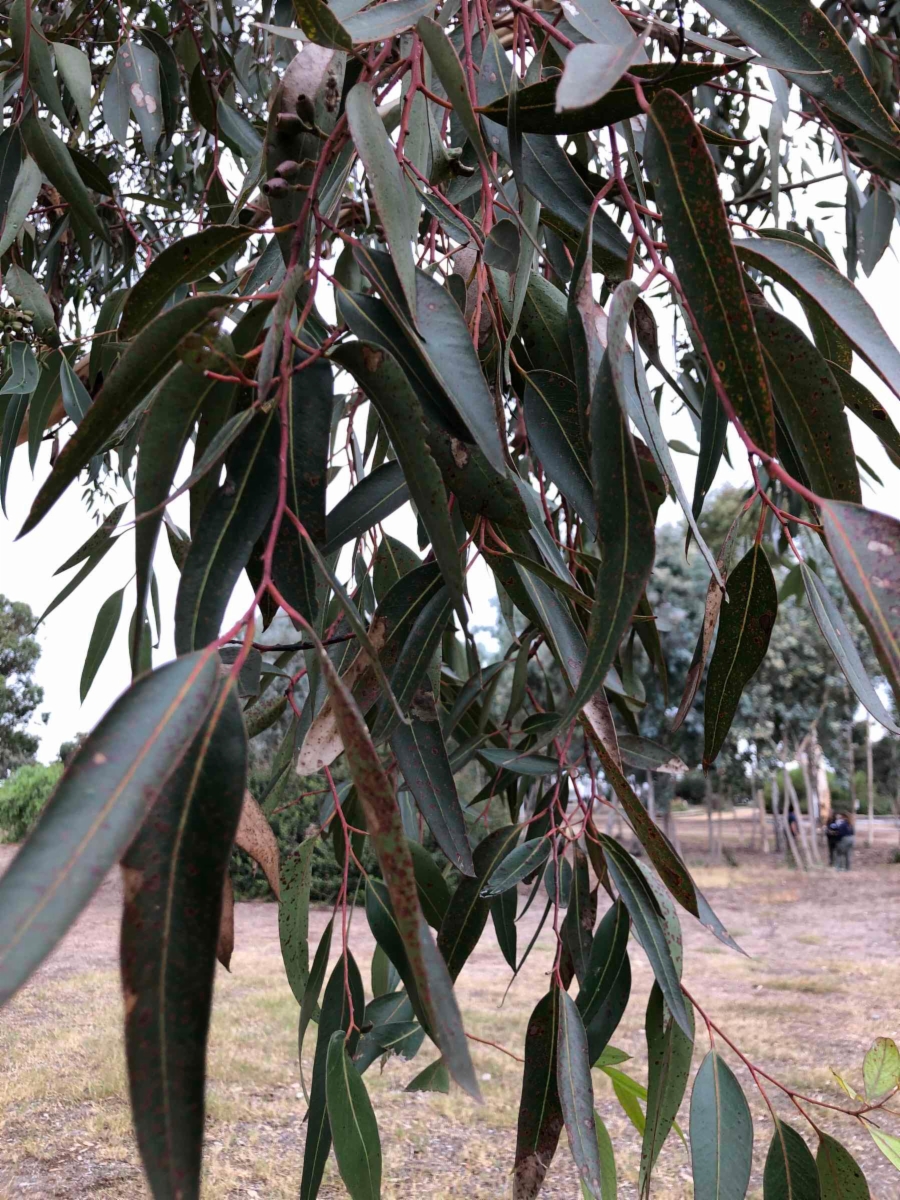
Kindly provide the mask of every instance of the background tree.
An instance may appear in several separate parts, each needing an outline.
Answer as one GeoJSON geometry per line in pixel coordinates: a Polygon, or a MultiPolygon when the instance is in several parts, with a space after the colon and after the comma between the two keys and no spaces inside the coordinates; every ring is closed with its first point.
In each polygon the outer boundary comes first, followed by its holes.
{"type": "Polygon", "coordinates": [[[33,674],[40,655],[40,645],[31,634],[35,623],[34,616],[27,604],[12,601],[0,594],[0,779],[4,778],[18,766],[33,759],[39,745],[39,738],[28,729],[43,699],[43,690],[33,682],[33,674]]]}
{"type": "MultiPolygon", "coordinates": [[[[155,1197],[200,1194],[206,1041],[217,954],[227,965],[235,937],[228,867],[234,845],[254,858],[278,897],[283,956],[303,1035],[318,1013],[300,1196],[317,1195],[330,1146],[353,1198],[381,1194],[381,1150],[364,1071],[398,1044],[437,1050],[409,1086],[480,1091],[452,986],[490,919],[511,974],[535,946],[518,944],[519,882],[554,935],[547,987],[529,1020],[513,1173],[515,1200],[538,1194],[564,1128],[586,1194],[605,1200],[616,1193],[615,1150],[593,1111],[592,1072],[622,1061],[610,1041],[630,995],[630,935],[654,969],[646,1022],[649,1072],[639,1188],[643,1198],[686,1089],[696,1032],[710,1044],[692,1086],[690,1129],[695,1200],[748,1192],[754,1129],[732,1062],[748,1060],[680,983],[682,941],[674,903],[734,945],[625,774],[671,761],[672,744],[647,738],[638,718],[665,677],[667,631],[654,606],[683,601],[696,638],[678,714],[686,720],[704,677],[702,721],[685,732],[706,769],[730,761],[741,726],[787,741],[835,697],[800,617],[778,629],[778,570],[793,562],[819,629],[859,702],[897,733],[819,561],[827,554],[872,642],[882,678],[900,693],[900,522],[864,506],[850,418],[867,424],[898,463],[900,433],[854,369],[858,359],[900,395],[900,355],[852,279],[873,270],[890,243],[900,148],[896,6],[775,0],[708,0],[701,6],[581,0],[533,7],[518,0],[335,2],[43,6],[9,3],[0,161],[0,262],[5,290],[0,505],[16,452],[40,467],[26,535],[78,481],[100,527],[60,568],[77,571],[47,609],[63,602],[122,537],[134,553],[134,574],[99,605],[80,685],[85,696],[126,612],[133,684],[74,754],[40,821],[0,883],[0,1002],[16,993],[120,860],[127,880],[121,947],[129,1076],[137,1140],[155,1197]],[[514,640],[504,663],[484,663],[469,620],[467,584],[476,558],[491,572],[514,640]],[[327,837],[341,869],[333,920],[314,951],[307,935],[313,859],[327,837]],[[746,488],[736,531],[699,523],[725,452],[746,488]],[[697,553],[684,565],[667,533],[655,582],[657,512],[667,492],[681,504],[697,553]],[[699,470],[693,498],[681,485],[666,427],[682,409],[691,415],[699,470]],[[377,946],[369,1000],[353,952],[349,907],[361,897],[377,946]],[[315,817],[283,859],[274,829],[280,811],[315,793],[315,817]],[[266,780],[248,792],[249,741],[284,721],[266,780]],[[643,863],[598,824],[614,795],[643,851],[643,863]],[[416,518],[415,547],[383,535],[382,522],[408,500],[416,518]],[[153,563],[168,552],[181,575],[173,612],[161,603],[153,563]],[[837,214],[803,198],[840,176],[847,200],[837,214]],[[228,601],[245,573],[254,596],[229,626],[228,601]],[[161,627],[173,627],[177,659],[153,666],[161,627]],[[793,663],[810,683],[801,695],[782,689],[793,663]],[[494,706],[503,672],[512,672],[507,706],[494,706]],[[640,679],[643,653],[656,668],[652,687],[640,679]],[[702,560],[707,592],[690,590],[702,560]],[[759,708],[741,699],[758,679],[759,708]],[[341,955],[326,981],[332,939],[341,955]]],[[[773,1129],[764,1185],[774,1196],[865,1185],[855,1162],[807,1116],[817,1158],[792,1124],[773,1129]]],[[[864,1098],[849,1095],[843,1110],[897,1163],[885,1105],[900,1085],[900,1051],[885,1038],[866,1056],[864,1098]]],[[[808,1114],[815,1103],[753,1066],[751,1075],[808,1114]]]]}

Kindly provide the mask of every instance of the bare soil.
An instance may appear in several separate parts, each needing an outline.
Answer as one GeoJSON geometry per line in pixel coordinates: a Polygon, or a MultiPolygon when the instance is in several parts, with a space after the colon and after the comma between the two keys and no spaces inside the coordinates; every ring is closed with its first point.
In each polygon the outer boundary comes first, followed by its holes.
{"type": "MultiPolygon", "coordinates": [[[[900,1034],[900,866],[889,863],[897,832],[879,827],[876,849],[861,849],[850,875],[822,869],[804,876],[750,850],[749,813],[723,822],[723,843],[734,866],[703,866],[706,821],[692,817],[679,820],[679,833],[710,902],[747,953],[744,958],[728,950],[685,914],[685,984],[709,1015],[759,1068],[807,1096],[847,1105],[830,1068],[859,1084],[862,1055],[875,1036],[900,1034]]],[[[116,947],[122,895],[117,875],[113,874],[49,961],[0,1016],[0,1197],[137,1198],[147,1195],[131,1130],[122,1046],[116,947]]],[[[297,1196],[305,1135],[303,1098],[296,1054],[297,1007],[282,972],[274,905],[238,904],[232,972],[219,971],[209,1054],[205,1197],[212,1200],[252,1197],[279,1199],[297,1196]]],[[[425,1045],[414,1063],[395,1058],[365,1075],[382,1131],[385,1200],[489,1200],[509,1194],[521,1068],[513,1057],[475,1041],[471,1049],[486,1103],[479,1107],[453,1087],[449,1096],[404,1092],[405,1085],[436,1054],[425,1045]]],[[[467,1031],[521,1056],[527,1015],[547,986],[553,935],[546,930],[504,1002],[509,977],[490,928],[460,977],[457,989],[467,1031]]],[[[838,1135],[865,1167],[874,1200],[897,1200],[900,1178],[855,1120],[804,1105],[822,1127],[838,1135]]],[[[635,1200],[641,1139],[621,1112],[605,1076],[594,1072],[596,1104],[614,1139],[622,1200],[635,1200]]],[[[614,1042],[634,1058],[625,1068],[646,1080],[643,1014],[652,976],[641,950],[634,946],[632,1001],[614,1042]]],[[[661,1200],[692,1196],[689,1158],[681,1143],[672,1138],[662,1153],[652,1195],[661,1200]]],[[[728,1054],[750,1098],[757,1129],[751,1200],[762,1200],[761,1171],[772,1128],[765,1103],[735,1055],[728,1054]]],[[[577,1200],[579,1186],[563,1139],[542,1195],[577,1200]]],[[[366,981],[373,944],[362,911],[356,911],[350,941],[366,981]]],[[[805,1133],[811,1132],[795,1109],[769,1086],[775,1109],[805,1133]]],[[[332,1164],[319,1194],[327,1200],[346,1195],[332,1164]]],[[[709,1045],[702,1019],[699,1023],[695,1069],[709,1045]]],[[[534,928],[530,912],[519,925],[519,946],[525,946],[534,928]]],[[[315,1029],[304,1045],[304,1072],[310,1078],[315,1029]]],[[[316,910],[311,920],[314,937],[322,931],[330,913],[316,910]]],[[[0,871],[15,851],[0,846],[0,871]]],[[[687,1128],[687,1103],[679,1119],[687,1128]]]]}

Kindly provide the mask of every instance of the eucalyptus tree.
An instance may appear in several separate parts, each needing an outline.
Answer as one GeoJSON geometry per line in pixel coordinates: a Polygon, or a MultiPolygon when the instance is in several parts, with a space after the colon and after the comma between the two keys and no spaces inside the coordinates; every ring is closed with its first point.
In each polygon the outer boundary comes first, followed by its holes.
{"type": "MultiPolygon", "coordinates": [[[[858,0],[706,0],[701,7],[623,0],[421,0],[188,3],[4,3],[0,264],[5,288],[0,499],[15,454],[28,455],[39,476],[23,537],[80,486],[103,520],[64,565],[77,571],[51,606],[82,585],[120,537],[134,549],[134,581],[100,602],[81,689],[113,646],[124,607],[134,683],[75,752],[45,813],[0,884],[0,997],[9,999],[53,948],[118,860],[126,881],[121,947],[127,1056],[136,1136],[155,1197],[198,1196],[202,1161],[205,1048],[217,953],[229,956],[227,864],[234,839],[259,857],[278,889],[285,973],[297,999],[300,1040],[318,1024],[299,1194],[316,1196],[330,1149],[353,1198],[381,1193],[381,1148],[364,1070],[385,1053],[432,1051],[409,1087],[480,1091],[452,985],[491,919],[511,975],[533,950],[516,923],[520,882],[557,933],[544,994],[529,1019],[512,1180],[516,1198],[538,1194],[565,1126],[585,1196],[616,1195],[615,1150],[593,1107],[592,1066],[625,1078],[612,1038],[631,991],[629,954],[639,945],[655,973],[646,1016],[649,1072],[639,1185],[644,1196],[687,1087],[696,1031],[706,1052],[692,1088],[689,1126],[696,1200],[746,1195],[754,1133],[738,1070],[794,1115],[766,1130],[765,1196],[867,1197],[861,1168],[815,1121],[816,1104],[753,1063],[682,988],[679,908],[734,945],[685,866],[629,787],[625,768],[667,760],[667,747],[643,738],[628,661],[638,641],[657,668],[664,659],[648,593],[658,509],[668,493],[681,505],[711,579],[679,715],[688,711],[706,667],[703,763],[714,764],[778,617],[772,555],[794,554],[816,621],[858,699],[895,731],[842,618],[803,551],[830,556],[894,690],[900,683],[900,525],[863,503],[848,413],[872,429],[896,464],[900,437],[885,408],[853,371],[859,361],[900,395],[900,356],[853,278],[873,269],[889,243],[900,163],[897,6],[858,0]],[[732,429],[731,462],[747,482],[748,547],[733,564],[734,536],[709,546],[697,521],[732,429]],[[469,626],[468,567],[486,563],[518,636],[508,663],[484,665],[469,626]],[[318,836],[335,837],[346,873],[332,922],[315,949],[308,935],[309,858],[318,836]],[[320,785],[320,826],[280,865],[265,811],[297,789],[295,771],[320,785]],[[244,797],[248,742],[286,710],[291,718],[262,807],[244,797]],[[366,846],[365,911],[378,948],[367,989],[348,937],[349,865],[366,846]],[[700,459],[693,496],[681,484],[664,428],[680,407],[694,418],[700,459]],[[824,196],[844,219],[843,270],[822,227],[803,215],[805,194],[824,196]],[[645,852],[641,861],[597,826],[609,788],[645,852]],[[181,574],[173,612],[160,606],[153,559],[170,552],[181,574]],[[540,652],[558,662],[566,693],[531,689],[527,663],[540,652]],[[417,546],[380,534],[381,521],[406,502],[416,514],[417,546]],[[489,781],[463,808],[455,777],[475,761],[489,781]],[[274,659],[263,631],[280,610],[296,632],[274,659]],[[178,657],[154,663],[151,639],[171,623],[178,657]],[[225,621],[229,599],[245,574],[252,596],[239,620],[225,621]],[[492,686],[504,668],[514,677],[506,713],[492,710],[492,686]],[[443,855],[443,871],[419,845],[427,829],[443,855]],[[188,493],[182,529],[171,505],[188,493]]],[[[882,1038],[865,1057],[863,1093],[825,1100],[867,1131],[892,1163],[899,1159],[885,1106],[899,1084],[900,1054],[882,1038]]]]}

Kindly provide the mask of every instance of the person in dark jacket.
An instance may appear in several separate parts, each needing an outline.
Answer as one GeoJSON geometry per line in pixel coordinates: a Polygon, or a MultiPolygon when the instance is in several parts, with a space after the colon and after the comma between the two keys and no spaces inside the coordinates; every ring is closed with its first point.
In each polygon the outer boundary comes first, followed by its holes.
{"type": "Polygon", "coordinates": [[[830,863],[838,870],[850,871],[851,852],[854,844],[854,829],[845,813],[837,812],[826,828],[826,837],[828,842],[830,863]]]}

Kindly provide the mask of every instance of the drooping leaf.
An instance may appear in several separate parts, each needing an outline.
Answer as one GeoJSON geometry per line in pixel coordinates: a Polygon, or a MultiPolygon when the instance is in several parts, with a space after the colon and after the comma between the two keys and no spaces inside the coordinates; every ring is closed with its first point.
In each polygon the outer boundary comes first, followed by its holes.
{"type": "Polygon", "coordinates": [[[32,114],[25,118],[21,127],[22,137],[28,152],[43,172],[71,206],[73,212],[85,226],[104,241],[110,240],[106,224],[101,220],[66,146],[57,136],[48,122],[32,114]]]}
{"type": "MultiPolygon", "coordinates": [[[[648,1082],[644,1132],[642,1144],[639,1189],[642,1196],[649,1196],[653,1169],[663,1145],[674,1123],[687,1087],[693,1053],[693,1038],[687,1038],[668,1013],[659,985],[654,983],[648,1003],[645,1023],[648,1059],[648,1082]]],[[[691,1021],[694,1014],[688,1010],[691,1021]]]]}
{"type": "Polygon", "coordinates": [[[513,1200],[534,1200],[540,1190],[556,1149],[564,1123],[557,1081],[557,1047],[559,1024],[560,991],[554,987],[536,1005],[529,1019],[526,1032],[522,1091],[518,1115],[513,1187],[513,1200]]]}
{"type": "Polygon", "coordinates": [[[489,877],[486,885],[481,892],[481,896],[494,897],[503,894],[542,866],[548,860],[552,846],[552,839],[547,836],[526,841],[515,847],[510,851],[489,877]]]}
{"type": "Polygon", "coordinates": [[[323,554],[332,554],[346,543],[358,537],[393,513],[409,499],[410,491],[404,471],[395,459],[378,467],[363,479],[341,499],[327,517],[327,540],[322,549],[323,554]]]}
{"type": "Polygon", "coordinates": [[[585,973],[576,1002],[587,1030],[592,1063],[609,1040],[623,1015],[630,991],[630,969],[627,952],[630,924],[627,907],[618,899],[605,913],[595,933],[585,973]]]}
{"type": "Polygon", "coordinates": [[[571,961],[576,978],[581,984],[585,980],[592,947],[597,907],[596,891],[592,892],[587,853],[576,847],[573,851],[572,866],[572,879],[566,912],[561,932],[563,946],[571,961]]]}
{"type": "Polygon", "coordinates": [[[56,41],[53,46],[53,50],[59,74],[75,104],[83,131],[87,132],[90,128],[91,94],[91,67],[89,57],[77,47],[63,41],[56,41]]]}
{"type": "Polygon", "coordinates": [[[420,18],[434,12],[434,3],[430,0],[388,0],[388,2],[379,4],[345,18],[342,23],[356,44],[385,40],[405,31],[415,25],[420,18]]]}
{"type": "Polygon", "coordinates": [[[727,584],[728,601],[720,610],[719,629],[707,679],[704,707],[704,767],[710,765],[716,758],[727,736],[744,688],[756,672],[765,656],[777,612],[777,590],[771,568],[762,545],[752,547],[730,575],[727,584]]]}
{"type": "Polygon", "coordinates": [[[894,465],[900,465],[900,434],[884,407],[864,385],[836,362],[830,361],[829,366],[840,388],[845,405],[856,416],[881,440],[894,465]]]}
{"type": "Polygon", "coordinates": [[[121,613],[124,592],[124,588],[113,593],[100,607],[91,636],[80,682],[80,698],[83,702],[108,651],[117,627],[121,613]]]}
{"type": "Polygon", "coordinates": [[[280,892],[278,918],[280,945],[288,981],[298,1004],[302,1004],[310,974],[309,957],[309,907],[312,878],[312,858],[315,845],[315,837],[307,837],[291,855],[282,858],[280,868],[280,892]]]}
{"type": "Polygon", "coordinates": [[[4,254],[14,242],[37,198],[42,182],[42,170],[30,153],[24,157],[18,170],[6,210],[3,217],[3,230],[0,236],[0,254],[4,254]]]}
{"type": "Polygon", "coordinates": [[[438,1042],[443,1057],[453,1077],[464,1089],[477,1098],[479,1093],[450,979],[444,961],[435,948],[419,905],[414,872],[396,798],[379,760],[364,720],[351,696],[337,675],[327,655],[321,654],[320,660],[334,703],[337,720],[352,776],[365,813],[371,843],[380,864],[406,954],[415,977],[420,998],[438,1042]]]}
{"type": "Polygon", "coordinates": [[[151,806],[183,758],[206,717],[216,688],[216,657],[203,653],[176,660],[142,679],[121,696],[73,758],[44,810],[42,817],[0,882],[0,1004],[7,1002],[60,940],[134,837],[151,806]]]}
{"type": "MultiPolygon", "coordinates": [[[[601,1172],[600,1179],[600,1192],[601,1200],[617,1200],[618,1193],[617,1186],[617,1174],[613,1144],[607,1129],[599,1114],[595,1111],[594,1116],[596,1140],[601,1172]]],[[[585,1200],[589,1200],[590,1194],[582,1181],[582,1195],[585,1200]]]]}
{"type": "Polygon", "coordinates": [[[33,328],[47,345],[59,345],[59,333],[51,302],[44,289],[33,276],[13,262],[5,272],[4,283],[21,308],[33,311],[33,328]]]}
{"type": "MultiPolygon", "coordinates": [[[[431,1091],[447,1094],[450,1088],[450,1078],[442,1059],[438,1059],[426,1067],[413,1078],[404,1090],[408,1092],[431,1091]]],[[[395,0],[395,2],[402,2],[402,0],[395,0]]]]}
{"type": "Polygon", "coordinates": [[[155,258],[128,295],[123,308],[119,326],[119,337],[124,340],[131,340],[158,313],[168,299],[181,285],[202,279],[241,250],[251,234],[251,230],[237,226],[207,226],[201,232],[175,241],[155,258]]]}
{"type": "Polygon", "coordinates": [[[33,528],[45,515],[91,457],[96,454],[135,407],[168,372],[175,361],[180,341],[212,320],[217,309],[230,302],[229,298],[216,295],[202,295],[185,300],[159,315],[130,344],[107,378],[76,433],[67,443],[35,500],[22,530],[22,535],[33,528]]]}
{"type": "Polygon", "coordinates": [[[871,1101],[877,1101],[900,1084],[900,1053],[893,1039],[885,1037],[878,1037],[866,1053],[863,1064],[863,1075],[866,1098],[871,1101]]]}
{"type": "Polygon", "coordinates": [[[803,1138],[789,1125],[776,1118],[775,1128],[766,1159],[763,1182],[764,1190],[764,1200],[820,1200],[819,1176],[814,1158],[803,1138]]]}
{"type": "Polygon", "coordinates": [[[740,1084],[717,1050],[710,1050],[704,1059],[694,1081],[690,1111],[690,1136],[695,1200],[744,1200],[751,1174],[753,1138],[752,1118],[740,1084]]]}
{"type": "Polygon", "coordinates": [[[724,389],[745,429],[763,450],[775,453],[774,419],[764,363],[718,185],[716,168],[689,107],[675,92],[664,88],[651,105],[645,149],[645,165],[664,219],[668,247],[689,307],[724,389]]]}
{"type": "Polygon", "coordinates": [[[851,504],[829,501],[820,507],[828,546],[842,581],[870,635],[881,665],[896,695],[900,695],[900,613],[896,600],[896,592],[900,575],[900,522],[889,516],[851,504]]]}
{"type": "Polygon", "coordinates": [[[240,709],[232,686],[222,685],[211,714],[179,767],[170,777],[152,813],[123,858],[125,903],[122,921],[121,962],[125,1003],[125,1038],[132,1106],[142,1159],[154,1192],[161,1195],[199,1195],[203,1138],[206,1042],[211,1005],[223,887],[242,800],[247,761],[247,744],[240,709]]]}
{"type": "Polygon", "coordinates": [[[206,645],[218,636],[228,601],[256,541],[265,527],[276,499],[278,483],[277,468],[278,428],[271,414],[260,414],[237,445],[228,463],[228,478],[208,503],[193,538],[182,572],[175,607],[175,647],[183,653],[197,646],[206,645]]]}
{"type": "Polygon", "coordinates": [[[625,763],[633,768],[653,771],[674,775],[682,775],[687,769],[686,764],[675,754],[660,743],[637,735],[621,734],[618,739],[619,748],[625,763]]]}
{"type": "Polygon", "coordinates": [[[353,47],[351,38],[325,0],[293,0],[294,13],[298,24],[310,41],[320,46],[340,50],[349,50],[353,47]]]}
{"type": "Polygon", "coordinates": [[[870,1192],[863,1172],[854,1158],[837,1140],[824,1132],[820,1132],[816,1160],[821,1192],[821,1200],[870,1200],[870,1192]]]}
{"type": "Polygon", "coordinates": [[[826,498],[860,502],[859,476],[849,426],[844,412],[841,392],[825,359],[799,328],[781,314],[770,308],[756,308],[755,318],[769,378],[780,414],[785,423],[813,491],[826,498]]]}
{"type": "Polygon", "coordinates": [[[345,959],[339,958],[329,977],[322,1000],[312,1077],[299,1200],[314,1200],[318,1193],[332,1140],[327,1105],[327,1068],[328,1052],[333,1034],[350,1032],[346,1042],[347,1052],[352,1057],[356,1050],[365,1007],[362,981],[353,954],[348,951],[345,959]]]}
{"type": "Polygon", "coordinates": [[[896,394],[900,394],[900,353],[892,342],[874,311],[853,284],[824,257],[803,245],[777,238],[736,239],[735,247],[742,262],[761,271],[783,285],[814,312],[820,311],[832,320],[864,359],[896,394]]]}
{"type": "Polygon", "coordinates": [[[578,1008],[566,991],[559,991],[559,1025],[557,1037],[557,1082],[560,1104],[569,1141],[569,1146],[582,1183],[597,1200],[601,1200],[601,1166],[594,1122],[592,1081],[587,1038],[578,1008]]]}
{"type": "Polygon", "coordinates": [[[567,55],[562,76],[556,89],[555,106],[558,113],[594,105],[606,95],[642,52],[642,44],[627,28],[623,37],[617,40],[610,39],[600,43],[591,42],[576,46],[567,55]]]}
{"type": "Polygon", "coordinates": [[[898,129],[881,104],[850,49],[824,13],[809,0],[755,0],[751,5],[735,0],[703,0],[704,7],[756,51],[775,62],[788,79],[856,126],[890,142],[898,137],[898,129]]]}
{"type": "Polygon", "coordinates": [[[381,1149],[376,1119],[364,1084],[346,1049],[346,1033],[339,1029],[330,1036],[327,1052],[326,1079],[327,1110],[338,1168],[352,1200],[378,1200],[381,1193],[381,1149]]]}
{"type": "Polygon", "coordinates": [[[473,875],[474,869],[465,821],[431,687],[426,680],[414,695],[410,707],[410,725],[398,723],[391,734],[391,746],[405,780],[425,821],[447,858],[465,875],[473,875]]]}
{"type": "Polygon", "coordinates": [[[437,945],[446,962],[450,977],[455,980],[480,939],[488,918],[491,900],[481,894],[498,866],[508,855],[520,833],[519,827],[505,826],[490,833],[476,848],[473,855],[474,876],[462,878],[453,895],[438,936],[437,945]]]}
{"type": "Polygon", "coordinates": [[[605,835],[599,835],[610,875],[629,914],[669,1009],[685,1037],[692,1038],[692,1025],[686,1009],[675,964],[667,941],[658,903],[647,881],[629,854],[617,842],[605,835]]]}
{"type": "Polygon", "coordinates": [[[596,516],[590,472],[589,454],[582,435],[577,390],[568,379],[549,371],[539,370],[528,374],[524,398],[524,408],[529,440],[547,475],[570,503],[589,529],[596,530],[596,516]]]}
{"type": "Polygon", "coordinates": [[[359,155],[365,167],[367,177],[391,252],[392,261],[410,313],[416,312],[416,270],[411,246],[417,231],[419,206],[416,193],[402,171],[395,152],[376,107],[369,84],[359,82],[347,95],[345,109],[350,132],[359,155]]]}
{"type": "Polygon", "coordinates": [[[728,420],[712,382],[707,381],[703,393],[700,432],[700,443],[692,510],[695,519],[700,517],[706,497],[713,483],[721,461],[726,442],[728,420]]]}
{"type": "Polygon", "coordinates": [[[800,561],[799,566],[810,607],[822,633],[857,698],[882,725],[893,733],[900,735],[900,728],[885,707],[866,671],[849,629],[823,581],[806,562],[800,561]]]}

